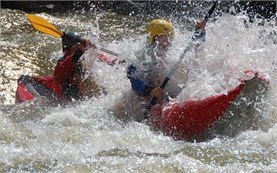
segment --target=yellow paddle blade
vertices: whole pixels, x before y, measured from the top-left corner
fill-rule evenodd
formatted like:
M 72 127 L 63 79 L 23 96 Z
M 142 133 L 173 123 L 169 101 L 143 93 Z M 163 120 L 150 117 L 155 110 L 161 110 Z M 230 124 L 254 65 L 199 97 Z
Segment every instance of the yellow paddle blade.
M 55 37 L 58 38 L 62 37 L 64 34 L 63 32 L 59 30 L 53 25 L 46 20 L 38 16 L 33 15 L 31 14 L 27 14 L 27 16 L 31 23 L 34 28 L 39 31 L 50 35 Z

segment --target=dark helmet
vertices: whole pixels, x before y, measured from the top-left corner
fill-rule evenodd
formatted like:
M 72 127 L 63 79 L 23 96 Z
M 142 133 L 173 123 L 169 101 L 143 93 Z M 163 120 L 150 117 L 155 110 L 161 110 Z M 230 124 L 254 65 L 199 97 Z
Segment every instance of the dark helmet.
M 86 41 L 80 37 L 77 33 L 69 32 L 70 33 L 65 33 L 63 37 L 62 38 L 62 49 L 64 53 L 65 51 L 70 49 L 77 43 L 83 44 Z

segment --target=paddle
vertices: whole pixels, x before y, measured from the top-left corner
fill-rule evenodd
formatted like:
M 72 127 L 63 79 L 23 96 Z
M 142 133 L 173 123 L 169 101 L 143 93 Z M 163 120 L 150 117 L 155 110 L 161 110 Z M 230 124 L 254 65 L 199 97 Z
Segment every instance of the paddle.
M 183 52 L 180 56 L 179 60 L 173 67 L 166 78 L 165 78 L 163 82 L 160 86 L 161 89 L 164 89 L 167 84 L 171 78 L 173 76 L 179 65 L 185 56 L 188 51 L 194 46 L 194 41 L 191 41 L 187 47 L 185 48 Z M 152 107 L 152 106 L 156 104 L 157 100 L 157 97 L 153 97 L 148 107 L 147 108 L 148 111 L 144 113 L 143 118 L 145 119 L 149 118 L 149 116 L 148 112 Z M 207 22 L 209 18 L 210 18 L 216 7 L 218 3 L 216 0 L 213 5 L 209 11 L 208 12 L 208 13 L 204 18 L 205 21 Z
M 57 38 L 62 38 L 67 36 L 68 37 L 72 37 L 63 32 L 58 29 L 53 25 L 46 20 L 41 17 L 30 14 L 27 14 L 27 16 L 31 23 L 34 28 L 39 31 L 44 33 L 48 34 Z M 99 50 L 100 50 L 107 53 L 115 56 L 119 56 L 119 54 L 112 51 L 108 50 L 104 48 L 99 48 Z

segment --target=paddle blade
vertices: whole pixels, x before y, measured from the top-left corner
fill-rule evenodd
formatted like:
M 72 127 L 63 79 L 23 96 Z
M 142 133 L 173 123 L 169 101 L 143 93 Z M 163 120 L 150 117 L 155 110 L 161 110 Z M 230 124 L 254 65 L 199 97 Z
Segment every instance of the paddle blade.
M 38 16 L 33 15 L 31 14 L 27 14 L 27 16 L 31 23 L 34 28 L 39 31 L 50 35 L 55 37 L 58 38 L 62 37 L 64 34 L 63 32 L 59 30 L 53 25 L 46 20 Z

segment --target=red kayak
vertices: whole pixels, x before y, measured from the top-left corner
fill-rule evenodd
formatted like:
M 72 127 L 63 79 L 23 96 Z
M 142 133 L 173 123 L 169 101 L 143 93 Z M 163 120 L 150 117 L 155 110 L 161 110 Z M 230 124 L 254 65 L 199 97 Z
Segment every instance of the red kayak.
M 65 101 L 63 96 L 62 94 L 61 87 L 56 83 L 49 85 L 47 81 L 51 81 L 55 79 L 51 76 L 37 77 L 26 76 L 28 75 L 22 75 L 18 80 L 18 85 L 16 91 L 16 95 L 15 103 L 19 103 L 32 100 L 37 97 L 41 97 L 41 96 L 55 103 L 55 102 L 60 103 L 60 101 Z M 87 87 L 89 87 L 90 92 L 85 95 L 87 96 L 93 96 L 98 95 L 98 88 L 94 82 L 88 77 L 84 82 Z M 118 59 L 112 59 L 114 60 L 108 59 L 105 55 L 101 54 L 98 54 L 98 60 L 104 62 L 109 65 L 114 65 L 117 60 Z
M 33 77 L 25 75 L 22 75 L 18 80 L 18 86 L 16 90 L 16 97 L 15 102 L 18 103 L 19 103 L 32 100 L 36 97 L 42 97 L 47 98 L 47 99 L 52 101 L 56 101 L 60 99 L 62 100 L 61 91 L 59 91 L 59 89 L 58 85 L 53 88 L 50 88 L 45 85 L 45 81 L 48 81 L 54 78 L 52 76 L 38 77 Z
M 241 80 L 241 83 L 226 94 L 222 94 L 211 96 L 207 98 L 200 100 L 187 100 L 182 103 L 172 102 L 168 103 L 164 106 L 158 105 L 152 108 L 150 115 L 150 121 L 155 129 L 163 132 L 167 135 L 173 136 L 176 139 L 185 139 L 187 140 L 196 139 L 203 134 L 221 118 L 231 105 L 236 101 L 240 99 L 245 99 L 248 95 L 250 99 L 254 99 L 257 95 L 265 93 L 267 86 L 269 82 L 257 73 L 253 72 L 248 72 L 249 79 L 245 80 Z M 235 109 L 239 109 L 238 105 Z
M 32 100 L 35 98 L 43 97 L 43 100 L 46 100 L 53 105 L 60 104 L 65 104 L 69 102 L 71 100 L 66 100 L 65 97 L 62 92 L 62 88 L 57 81 L 56 83 L 54 77 L 50 76 L 40 77 L 33 77 L 25 75 L 22 75 L 18 80 L 18 86 L 16 90 L 16 98 L 15 103 L 19 103 Z M 84 81 L 83 79 L 80 85 L 79 83 L 79 88 L 82 95 L 83 96 L 79 99 L 82 99 L 84 95 L 85 98 L 97 97 L 101 94 L 105 94 L 105 89 L 102 87 L 97 85 L 91 77 L 92 76 L 88 76 Z M 48 84 L 50 83 L 51 85 Z
M 17 89 L 16 90 L 16 97 L 15 101 L 16 103 L 20 103 L 26 101 L 34 99 L 35 96 L 26 88 L 24 83 L 20 82 L 18 85 Z

